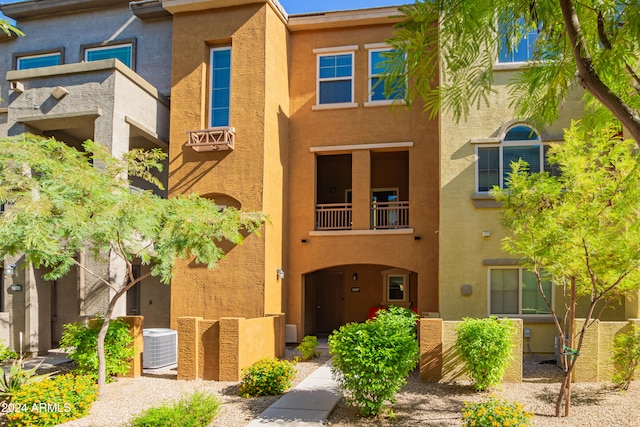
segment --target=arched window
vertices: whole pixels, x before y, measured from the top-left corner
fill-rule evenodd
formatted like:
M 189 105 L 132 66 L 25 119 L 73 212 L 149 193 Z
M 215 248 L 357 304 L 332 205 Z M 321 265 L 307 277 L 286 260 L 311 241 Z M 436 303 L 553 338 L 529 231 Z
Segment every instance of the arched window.
M 521 159 L 527 162 L 531 171 L 536 172 L 546 171 L 552 174 L 556 173 L 545 160 L 548 146 L 543 143 L 538 132 L 528 125 L 522 124 L 515 124 L 506 129 L 501 138 L 494 144 L 484 144 L 476 147 L 477 160 L 476 175 L 477 179 L 476 191 L 481 193 L 490 191 L 495 186 L 504 187 L 506 178 L 511 171 L 511 163 Z

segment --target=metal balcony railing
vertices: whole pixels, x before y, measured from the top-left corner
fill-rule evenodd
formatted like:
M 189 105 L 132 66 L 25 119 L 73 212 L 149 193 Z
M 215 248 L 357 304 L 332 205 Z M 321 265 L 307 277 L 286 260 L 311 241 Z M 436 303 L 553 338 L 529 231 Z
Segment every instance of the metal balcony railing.
M 371 206 L 371 229 L 386 229 L 409 228 L 409 201 L 378 202 L 374 201 Z
M 352 203 L 335 203 L 333 204 L 320 204 L 316 205 L 316 230 L 350 230 L 352 227 Z

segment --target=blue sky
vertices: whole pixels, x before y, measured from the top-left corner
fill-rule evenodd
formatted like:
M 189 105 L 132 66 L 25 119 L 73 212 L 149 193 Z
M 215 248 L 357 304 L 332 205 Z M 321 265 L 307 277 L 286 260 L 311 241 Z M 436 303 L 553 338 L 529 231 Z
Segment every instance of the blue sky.
M 413 0 L 279 0 L 289 15 L 290 14 L 315 12 L 341 10 L 356 9 L 372 7 L 391 6 L 413 3 Z M 0 0 L 0 4 L 14 3 L 20 0 Z

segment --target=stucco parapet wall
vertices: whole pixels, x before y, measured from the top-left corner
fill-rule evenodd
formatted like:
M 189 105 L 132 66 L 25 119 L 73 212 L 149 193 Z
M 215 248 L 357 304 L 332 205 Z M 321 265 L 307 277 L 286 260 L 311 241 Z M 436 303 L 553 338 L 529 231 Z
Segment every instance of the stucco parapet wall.
M 396 23 L 401 21 L 405 18 L 400 12 L 398 7 L 381 7 L 379 8 L 373 8 L 356 10 L 323 12 L 319 13 L 307 14 L 290 15 L 287 25 L 290 31 L 314 30 L 318 29 L 348 27 L 363 25 L 388 24 Z
M 67 64 L 23 70 L 17 70 L 7 71 L 6 80 L 10 82 L 23 81 L 35 79 L 48 78 L 65 75 L 82 74 L 101 71 L 116 70 L 157 100 L 169 108 L 170 101 L 166 96 L 162 94 L 152 85 L 120 61 L 116 59 L 107 59 L 99 61 Z
M 172 14 L 205 10 L 254 4 L 267 4 L 273 8 L 283 22 L 287 22 L 288 18 L 287 13 L 277 0 L 163 0 L 162 6 Z
M 17 3 L 2 5 L 0 9 L 4 15 L 16 20 L 40 17 L 63 13 L 76 12 L 84 10 L 109 7 L 113 7 L 119 5 L 128 5 L 130 0 L 48 0 L 46 1 L 36 0 L 30 1 L 22 1 Z

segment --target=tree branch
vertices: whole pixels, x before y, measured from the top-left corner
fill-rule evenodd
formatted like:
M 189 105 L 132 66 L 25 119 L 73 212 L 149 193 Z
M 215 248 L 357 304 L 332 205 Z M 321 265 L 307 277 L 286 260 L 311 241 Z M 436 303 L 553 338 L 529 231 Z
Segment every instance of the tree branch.
M 610 89 L 600 78 L 595 71 L 584 37 L 580 23 L 572 0 L 559 0 L 560 5 L 567 34 L 571 43 L 573 55 L 575 59 L 581 86 L 590 93 L 616 116 L 623 126 L 627 128 L 639 147 L 640 145 L 640 116 L 634 111 L 615 94 Z
M 106 280 L 95 273 L 94 272 L 83 265 L 74 258 L 72 258 L 73 263 L 77 266 L 85 271 L 103 283 L 115 292 L 119 290 L 116 288 Z

